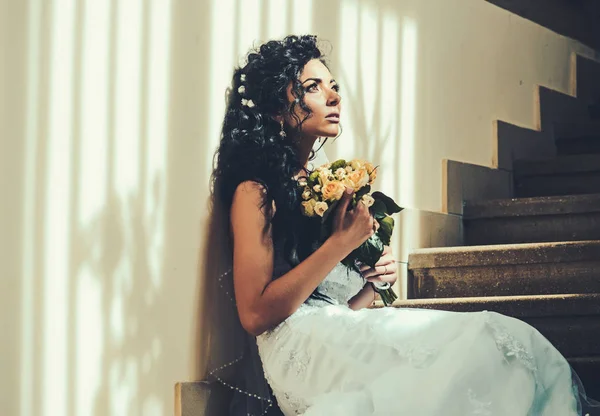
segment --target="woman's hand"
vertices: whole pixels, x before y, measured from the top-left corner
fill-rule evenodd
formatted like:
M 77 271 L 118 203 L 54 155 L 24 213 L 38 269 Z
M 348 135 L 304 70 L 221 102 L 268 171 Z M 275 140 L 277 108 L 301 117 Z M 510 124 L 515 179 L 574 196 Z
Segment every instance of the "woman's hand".
M 352 196 L 354 192 L 350 187 L 344 193 L 334 213 L 332 234 L 330 238 L 334 238 L 338 243 L 347 248 L 348 252 L 350 252 L 358 247 L 373 235 L 377 225 L 369 210 L 364 203 L 360 202 L 354 208 L 347 210 L 348 206 L 352 200 Z
M 361 273 L 366 280 L 370 282 L 383 283 L 389 282 L 392 286 L 395 283 L 398 277 L 396 260 L 392 253 L 391 247 L 387 246 L 384 246 L 383 255 L 376 264 L 374 268 L 364 264 L 360 266 Z

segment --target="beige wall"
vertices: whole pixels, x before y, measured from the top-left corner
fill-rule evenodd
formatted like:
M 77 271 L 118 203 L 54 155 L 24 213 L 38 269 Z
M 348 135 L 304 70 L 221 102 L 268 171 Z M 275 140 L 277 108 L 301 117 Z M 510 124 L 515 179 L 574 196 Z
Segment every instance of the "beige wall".
M 344 91 L 343 136 L 326 148 L 330 158 L 360 156 L 381 164 L 380 186 L 402 205 L 418 210 L 441 210 L 441 159 L 448 158 L 482 164 L 491 163 L 491 121 L 497 118 L 532 127 L 532 89 L 537 82 L 566 92 L 569 54 L 585 48 L 481 0 L 407 1 L 311 0 L 291 1 L 261 0 L 178 1 L 32 0 L 0 3 L 0 14 L 5 20 L 0 46 L 6 51 L 6 62 L 0 68 L 5 84 L 6 107 L 1 128 L 1 276 L 0 413 L 14 415 L 171 415 L 174 382 L 194 378 L 199 277 L 206 213 L 207 183 L 224 107 L 223 96 L 234 63 L 255 39 L 278 37 L 289 32 L 314 32 L 332 41 L 332 69 Z

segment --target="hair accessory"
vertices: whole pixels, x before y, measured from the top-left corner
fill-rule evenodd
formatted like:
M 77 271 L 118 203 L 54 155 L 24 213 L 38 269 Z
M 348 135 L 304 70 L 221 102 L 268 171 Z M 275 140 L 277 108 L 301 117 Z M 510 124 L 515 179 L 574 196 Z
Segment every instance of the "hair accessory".
M 242 105 L 251 108 L 255 107 L 255 106 L 254 102 L 250 99 L 248 99 L 242 98 L 241 101 Z
M 282 119 L 280 122 L 281 129 L 279 134 L 282 138 L 285 137 L 286 137 L 286 133 L 284 129 L 284 123 Z

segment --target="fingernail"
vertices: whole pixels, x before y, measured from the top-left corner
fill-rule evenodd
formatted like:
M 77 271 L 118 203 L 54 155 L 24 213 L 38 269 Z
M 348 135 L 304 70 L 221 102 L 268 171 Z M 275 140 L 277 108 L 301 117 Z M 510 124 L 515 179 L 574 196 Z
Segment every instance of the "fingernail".
M 354 189 L 348 188 L 346 188 L 346 192 L 348 195 L 352 194 L 353 190 Z

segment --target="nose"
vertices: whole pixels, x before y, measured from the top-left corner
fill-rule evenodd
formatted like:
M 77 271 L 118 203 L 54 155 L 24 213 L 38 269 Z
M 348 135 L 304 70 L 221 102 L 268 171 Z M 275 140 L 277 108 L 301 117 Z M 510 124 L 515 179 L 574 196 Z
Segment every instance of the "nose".
M 341 101 L 341 97 L 338 92 L 333 89 L 330 89 L 330 91 L 328 99 L 328 106 L 334 106 L 338 105 Z

